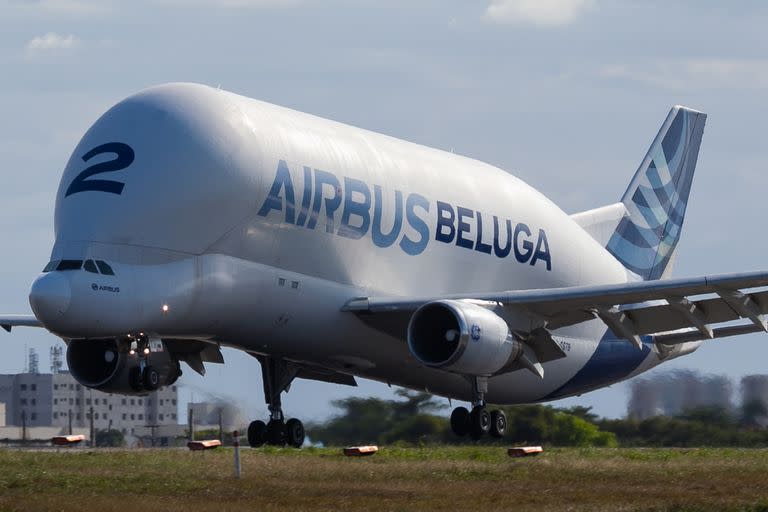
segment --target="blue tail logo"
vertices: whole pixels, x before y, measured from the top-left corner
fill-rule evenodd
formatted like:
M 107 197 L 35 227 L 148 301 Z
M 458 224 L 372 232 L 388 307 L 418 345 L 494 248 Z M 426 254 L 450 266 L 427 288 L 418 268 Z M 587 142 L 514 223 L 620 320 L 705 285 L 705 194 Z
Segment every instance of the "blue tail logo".
M 672 109 L 622 199 L 629 215 L 622 218 L 606 247 L 624 266 L 645 280 L 659 279 L 669 264 L 680 236 L 706 118 L 706 114 L 676 105 Z

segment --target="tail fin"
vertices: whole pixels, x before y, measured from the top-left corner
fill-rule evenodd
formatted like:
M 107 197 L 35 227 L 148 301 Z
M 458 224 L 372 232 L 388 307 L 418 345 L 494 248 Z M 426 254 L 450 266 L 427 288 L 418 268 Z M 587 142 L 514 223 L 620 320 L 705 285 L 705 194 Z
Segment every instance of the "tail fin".
M 680 235 L 707 114 L 676 105 L 670 112 L 621 200 L 628 213 L 618 224 L 606 247 L 625 267 L 647 281 L 661 278 L 670 263 Z

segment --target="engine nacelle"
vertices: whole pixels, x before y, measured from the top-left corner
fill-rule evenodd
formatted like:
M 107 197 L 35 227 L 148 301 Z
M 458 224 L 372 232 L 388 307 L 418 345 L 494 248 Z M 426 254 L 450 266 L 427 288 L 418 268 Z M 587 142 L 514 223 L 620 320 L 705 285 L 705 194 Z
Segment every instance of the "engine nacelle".
M 439 300 L 422 305 L 412 316 L 408 328 L 408 344 L 412 355 L 424 365 L 466 375 L 485 376 L 492 375 L 500 370 L 511 360 L 519 356 L 523 350 L 520 342 L 512 335 L 506 322 L 495 313 L 472 302 L 457 300 Z
M 149 392 L 136 385 L 136 375 L 139 370 L 141 360 L 146 357 L 147 363 L 158 371 L 160 378 L 159 386 L 171 385 L 180 375 L 179 363 L 165 347 L 163 351 L 153 351 L 148 355 L 130 354 L 131 342 L 127 339 L 107 338 L 109 339 L 79 339 L 70 341 L 67 350 L 67 361 L 71 374 L 81 385 L 105 392 L 134 395 L 144 395 Z

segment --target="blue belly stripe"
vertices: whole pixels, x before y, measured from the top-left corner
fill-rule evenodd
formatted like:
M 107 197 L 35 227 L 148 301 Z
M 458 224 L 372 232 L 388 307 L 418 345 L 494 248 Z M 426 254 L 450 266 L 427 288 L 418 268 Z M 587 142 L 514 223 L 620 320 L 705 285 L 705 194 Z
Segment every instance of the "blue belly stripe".
M 581 393 L 605 386 L 625 378 L 638 368 L 651 351 L 649 343 L 651 337 L 643 337 L 643 349 L 639 349 L 632 343 L 627 340 L 615 338 L 613 334 L 609 329 L 600 341 L 593 355 L 581 370 L 562 386 L 541 400 L 550 400 Z

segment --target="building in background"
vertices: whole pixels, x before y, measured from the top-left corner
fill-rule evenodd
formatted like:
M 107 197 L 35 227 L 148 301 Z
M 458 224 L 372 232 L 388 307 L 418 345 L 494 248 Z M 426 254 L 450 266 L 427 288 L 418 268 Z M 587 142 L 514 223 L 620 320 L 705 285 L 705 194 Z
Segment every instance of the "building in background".
M 82 386 L 67 372 L 49 374 L 27 373 L 12 375 L 0 375 L 0 401 L 6 404 L 6 425 L 35 427 L 42 426 L 89 428 L 91 411 L 93 415 L 94 430 L 115 429 L 126 435 L 134 435 L 139 428 L 165 425 L 176 425 L 178 421 L 178 394 L 176 385 L 169 386 L 142 397 L 105 393 Z
M 768 426 L 768 375 L 751 375 L 741 378 L 741 396 L 743 420 L 745 424 L 757 426 L 764 428 Z
M 628 417 L 635 419 L 642 420 L 650 417 L 662 415 L 671 416 L 682 414 L 687 410 L 703 407 L 716 407 L 733 412 L 733 384 L 726 376 L 711 375 L 703 376 L 695 372 L 682 370 L 664 374 L 660 374 L 632 381 L 630 399 L 628 405 Z

